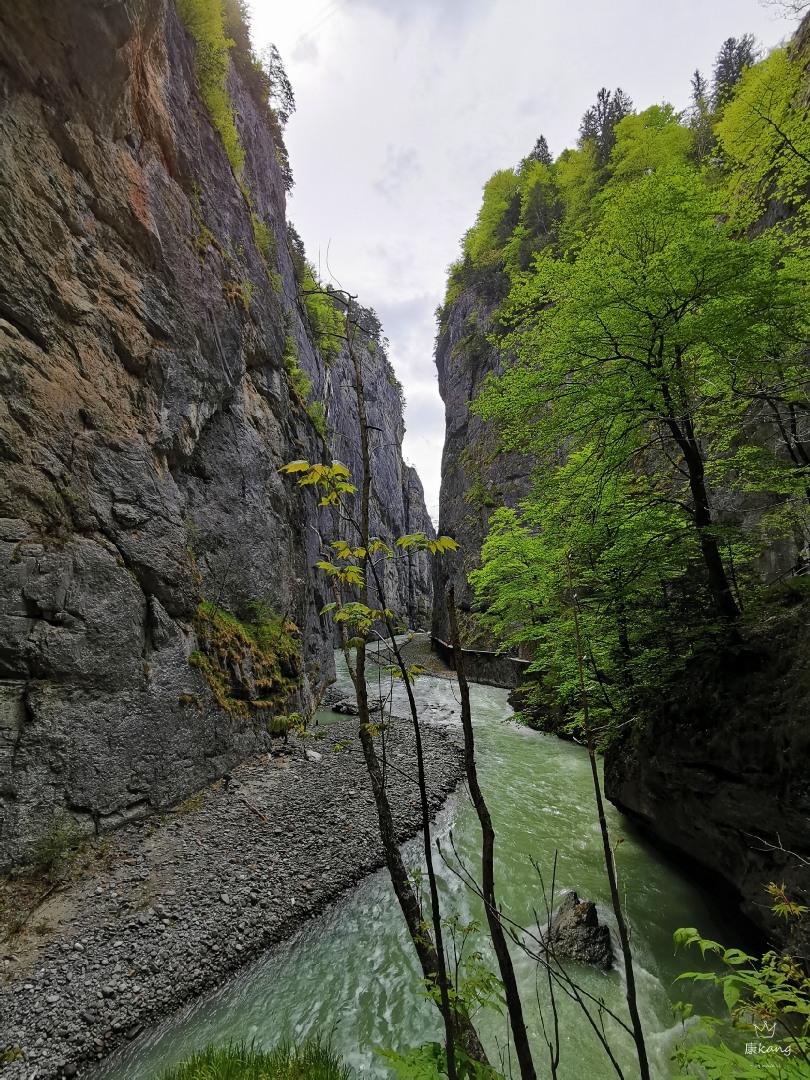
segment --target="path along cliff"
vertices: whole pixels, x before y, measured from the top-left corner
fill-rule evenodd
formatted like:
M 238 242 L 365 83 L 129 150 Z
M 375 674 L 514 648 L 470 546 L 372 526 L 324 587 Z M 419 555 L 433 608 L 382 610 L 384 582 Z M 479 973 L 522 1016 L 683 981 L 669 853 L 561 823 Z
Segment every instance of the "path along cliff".
M 339 328 L 339 313 L 314 287 L 301 243 L 285 216 L 289 171 L 277 116 L 251 83 L 252 57 L 226 53 L 226 111 L 239 136 L 226 147 L 197 80 L 207 43 L 196 43 L 171 0 L 18 1 L 0 15 L 0 866 L 18 860 L 67 813 L 89 831 L 112 827 L 183 799 L 235 765 L 267 751 L 274 716 L 307 710 L 333 671 L 333 627 L 318 612 L 332 597 L 309 570 L 335 534 L 331 513 L 276 471 L 292 459 L 339 459 L 357 474 L 360 453 L 352 372 L 338 340 L 327 341 L 318 317 Z M 402 397 L 373 313 L 362 312 L 368 332 L 361 350 L 370 422 L 376 429 L 372 531 L 386 538 L 431 529 L 418 476 L 402 462 Z M 392 570 L 392 603 L 416 625 L 431 607 L 430 570 L 423 554 Z

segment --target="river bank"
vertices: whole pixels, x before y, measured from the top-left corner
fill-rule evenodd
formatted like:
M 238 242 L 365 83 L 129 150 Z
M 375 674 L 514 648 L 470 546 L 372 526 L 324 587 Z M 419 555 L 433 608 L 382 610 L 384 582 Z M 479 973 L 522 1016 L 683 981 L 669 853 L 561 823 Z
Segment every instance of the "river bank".
M 37 928 L 4 945 L 0 1005 L 0 1058 L 4 1080 L 43 1080 L 61 1075 L 71 1077 L 224 979 L 272 945 L 284 940 L 383 862 L 374 806 L 352 720 L 330 726 L 320 741 L 290 739 L 277 756 L 269 755 L 235 769 L 227 785 L 220 781 L 172 813 L 111 835 L 101 864 L 48 897 L 30 921 Z M 388 729 L 389 792 L 401 842 L 414 835 L 421 824 L 416 787 L 406 767 L 414 760 L 411 723 L 394 720 Z M 459 746 L 434 728 L 423 731 L 431 809 L 437 810 L 463 773 Z M 334 745 L 346 738 L 348 749 L 335 754 Z

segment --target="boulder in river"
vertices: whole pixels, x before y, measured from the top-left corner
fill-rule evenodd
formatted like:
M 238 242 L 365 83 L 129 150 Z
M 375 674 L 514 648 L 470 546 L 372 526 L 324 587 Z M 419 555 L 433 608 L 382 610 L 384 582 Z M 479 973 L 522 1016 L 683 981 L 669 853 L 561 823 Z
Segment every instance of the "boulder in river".
M 349 715 L 358 715 L 357 701 L 353 697 L 335 702 L 331 707 L 333 712 Z M 382 707 L 382 702 L 380 699 L 368 698 L 368 706 L 370 712 L 379 711 Z
M 613 955 L 609 926 L 599 924 L 595 903 L 588 901 L 581 901 L 577 893 L 572 891 L 566 893 L 562 902 L 552 917 L 547 939 L 549 948 L 557 959 L 571 959 L 607 970 L 613 965 Z

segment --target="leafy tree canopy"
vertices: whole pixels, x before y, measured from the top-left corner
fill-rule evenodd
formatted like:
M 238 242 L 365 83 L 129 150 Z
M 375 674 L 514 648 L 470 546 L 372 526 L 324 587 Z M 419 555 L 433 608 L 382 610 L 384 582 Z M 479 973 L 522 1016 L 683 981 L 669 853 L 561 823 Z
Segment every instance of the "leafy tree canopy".
M 725 42 L 714 74 L 727 88 L 719 111 L 701 74 L 693 78 L 693 105 L 682 115 L 665 103 L 612 121 L 609 153 L 597 137 L 612 109 L 630 109 L 622 97 L 602 93 L 583 121 L 579 145 L 550 163 L 529 157 L 491 180 L 477 225 L 465 241 L 466 278 L 452 270 L 449 296 L 496 268 L 510 289 L 491 324 L 490 343 L 502 351 L 502 376 L 492 380 L 474 406 L 493 429 L 501 449 L 531 454 L 537 463 L 534 493 L 514 511 L 489 507 L 491 531 L 472 581 L 483 613 L 497 639 L 536 659 L 535 703 L 571 725 L 579 721 L 572 619 L 575 607 L 586 639 L 591 698 L 607 726 L 633 716 L 701 648 L 730 634 L 730 625 L 758 610 L 765 597 L 759 555 L 775 538 L 788 538 L 801 549 L 810 539 L 810 349 L 807 196 L 810 189 L 807 58 L 782 48 L 756 63 L 753 38 Z M 568 560 L 575 576 L 573 597 L 565 573 Z

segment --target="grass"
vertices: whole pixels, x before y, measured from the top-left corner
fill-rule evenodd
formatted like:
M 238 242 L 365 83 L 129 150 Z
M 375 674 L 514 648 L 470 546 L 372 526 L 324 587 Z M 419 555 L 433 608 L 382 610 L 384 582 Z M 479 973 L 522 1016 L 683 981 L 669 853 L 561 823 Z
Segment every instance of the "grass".
M 195 812 L 204 808 L 206 802 L 205 791 L 200 791 L 192 795 L 175 809 L 175 813 L 183 815 Z
M 84 835 L 77 825 L 65 817 L 60 817 L 43 833 L 32 849 L 28 859 L 29 864 L 34 873 L 53 878 L 62 870 L 69 868 L 85 841 Z
M 349 1080 L 352 1071 L 319 1035 L 298 1046 L 285 1041 L 269 1052 L 263 1052 L 251 1044 L 232 1044 L 222 1047 L 210 1045 L 175 1066 L 160 1073 L 155 1080 Z

